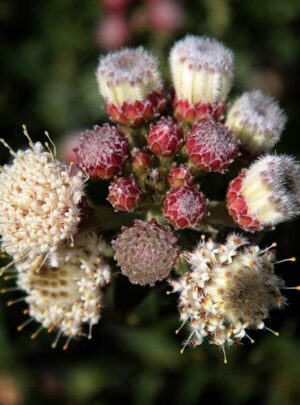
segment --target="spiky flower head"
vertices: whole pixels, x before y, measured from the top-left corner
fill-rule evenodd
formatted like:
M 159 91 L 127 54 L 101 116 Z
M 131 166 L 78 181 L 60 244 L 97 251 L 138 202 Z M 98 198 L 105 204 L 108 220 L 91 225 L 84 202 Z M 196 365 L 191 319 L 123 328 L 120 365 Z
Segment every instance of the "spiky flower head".
M 184 140 L 184 136 L 183 129 L 181 125 L 175 123 L 173 119 L 169 117 L 162 117 L 159 121 L 155 123 L 150 125 L 150 129 L 146 139 L 150 150 L 155 154 L 161 156 L 173 156 L 179 151 L 183 144 Z
M 200 346 L 204 340 L 219 346 L 229 345 L 240 342 L 243 337 L 248 337 L 246 329 L 265 329 L 264 320 L 269 316 L 272 309 L 279 308 L 286 302 L 280 290 L 284 286 L 284 282 L 274 274 L 274 254 L 268 249 L 262 250 L 256 245 L 243 246 L 249 244 L 248 240 L 237 234 L 232 234 L 227 239 L 225 244 L 220 244 L 210 240 L 203 239 L 192 253 L 185 254 L 191 266 L 191 270 L 178 279 L 171 281 L 173 292 L 179 293 L 179 308 L 181 321 L 189 326 L 190 334 L 185 345 Z
M 16 262 L 23 260 L 33 260 L 40 255 L 47 256 L 51 253 L 54 253 L 63 242 L 71 238 L 76 234 L 81 218 L 80 204 L 84 195 L 84 183 L 86 176 L 77 165 L 67 165 L 58 161 L 53 154 L 45 150 L 41 143 L 33 144 L 30 139 L 30 148 L 16 152 L 10 149 L 13 159 L 11 163 L 0 169 L 0 234 L 2 238 L 2 250 L 13 257 Z M 3 140 L 4 145 L 8 146 Z
M 168 175 L 168 181 L 171 187 L 191 186 L 192 185 L 194 181 L 194 177 L 191 170 L 189 168 L 187 164 L 181 164 L 181 165 L 173 167 L 171 169 Z
M 115 258 L 118 264 L 121 268 L 122 273 L 127 276 L 132 284 L 146 285 L 147 284 L 154 285 L 157 281 L 165 279 L 169 274 L 176 262 L 178 256 L 177 237 L 171 231 L 169 227 L 159 225 L 155 220 L 149 221 L 135 220 L 133 227 L 123 227 L 121 233 L 113 244 L 115 252 Z
M 78 162 L 86 171 L 91 177 L 99 177 L 105 179 L 107 179 L 121 172 L 122 168 L 128 157 L 128 142 L 126 138 L 118 132 L 116 128 L 106 124 L 102 126 L 95 125 L 92 130 L 88 130 L 84 132 L 78 146 L 75 150 Z
M 140 204 L 142 195 L 142 191 L 140 186 L 138 182 L 132 177 L 122 177 L 114 180 L 109 187 L 108 200 L 116 210 L 129 212 L 133 210 Z
M 202 121 L 191 128 L 187 135 L 186 147 L 187 153 L 189 158 L 196 167 L 202 171 L 215 172 L 219 172 L 224 173 L 228 167 L 235 159 L 238 155 L 239 151 L 239 143 L 221 123 L 212 121 Z
M 29 306 L 29 315 L 31 319 L 40 323 L 39 332 L 44 328 L 58 332 L 57 337 L 64 335 L 69 338 L 67 342 L 72 338 L 83 335 L 83 327 L 85 323 L 89 324 L 89 337 L 91 337 L 91 327 L 99 322 L 102 297 L 100 288 L 106 285 L 110 280 L 111 275 L 110 268 L 103 258 L 107 247 L 102 237 L 92 231 L 80 234 L 76 239 L 74 247 L 63 246 L 58 253 L 61 258 L 58 268 L 48 265 L 44 265 L 38 269 L 33 265 L 25 272 L 20 266 L 17 281 L 19 287 L 27 293 L 25 300 Z M 36 336 L 35 332 L 32 337 Z
M 140 125 L 158 116 L 165 106 L 166 102 L 163 93 L 163 86 L 158 67 L 158 61 L 142 47 L 136 48 L 125 48 L 119 51 L 113 52 L 101 58 L 96 74 L 100 93 L 103 97 L 106 103 L 106 110 L 112 120 L 123 125 Z
M 183 186 L 181 187 L 176 187 L 170 190 L 166 195 L 163 208 L 164 216 L 170 224 L 177 228 L 196 228 L 207 214 L 207 201 L 203 193 L 199 191 L 196 187 L 189 187 Z
M 209 116 L 217 117 L 221 115 L 224 110 L 224 103 L 231 87 L 233 72 L 233 53 L 220 42 L 211 38 L 188 35 L 174 44 L 170 54 L 170 64 L 173 82 L 175 89 L 174 112 L 176 118 L 180 120 L 192 123 L 200 120 Z
M 294 218 L 300 214 L 300 165 L 294 161 L 292 157 L 283 155 L 266 155 L 253 162 L 249 169 L 242 170 L 238 177 L 233 180 L 229 185 L 227 193 L 227 206 L 230 214 L 242 229 L 250 232 L 254 232 L 266 229 L 271 229 L 276 225 Z
M 245 149 L 253 155 L 256 155 L 264 152 L 268 152 L 279 140 L 286 122 L 286 117 L 283 111 L 275 100 L 259 91 L 251 91 L 245 93 L 235 101 L 229 110 L 226 121 L 226 125 L 232 132 L 235 137 L 239 139 Z

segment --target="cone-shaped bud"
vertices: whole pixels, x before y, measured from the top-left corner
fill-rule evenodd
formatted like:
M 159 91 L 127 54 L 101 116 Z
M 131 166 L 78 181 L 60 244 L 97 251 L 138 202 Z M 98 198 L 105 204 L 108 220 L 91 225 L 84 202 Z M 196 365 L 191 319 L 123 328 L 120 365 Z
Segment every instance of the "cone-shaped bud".
M 300 165 L 294 161 L 291 157 L 283 155 L 267 155 L 253 162 L 249 169 L 242 170 L 239 176 L 230 182 L 227 194 L 227 204 L 229 212 L 232 217 L 242 229 L 252 232 L 267 229 L 272 229 L 275 225 L 289 220 L 300 214 Z
M 233 53 L 221 43 L 214 39 L 205 37 L 200 37 L 188 35 L 180 41 L 176 42 L 171 51 L 170 56 L 170 64 L 173 82 L 175 90 L 174 107 L 174 115 L 179 120 L 190 123 L 197 122 L 208 117 L 218 117 L 223 113 L 226 98 L 231 87 L 233 72 Z
M 106 179 L 120 173 L 123 165 L 127 159 L 128 155 L 128 140 L 118 132 L 117 129 L 107 124 L 106 124 L 101 127 L 97 125 L 92 130 L 88 130 L 84 132 L 78 146 L 75 150 L 79 164 L 82 166 L 91 177 L 98 177 Z
M 121 233 L 113 244 L 115 251 L 115 258 L 118 264 L 121 268 L 122 273 L 128 277 L 131 283 L 136 284 L 144 285 L 148 284 L 152 285 L 156 282 L 167 277 L 175 264 L 178 256 L 177 238 L 168 227 L 159 225 L 155 220 L 149 222 L 140 220 L 136 220 L 133 226 L 129 228 L 123 227 Z
M 175 123 L 173 119 L 169 117 L 167 118 L 163 117 L 156 123 L 150 125 L 150 129 L 149 133 L 147 137 L 147 142 L 150 149 L 154 154 L 162 156 L 173 156 L 179 151 L 182 146 L 184 141 L 184 137 L 183 130 L 181 126 Z
M 139 205 L 141 201 L 142 191 L 138 182 L 132 177 L 123 177 L 115 179 L 109 188 L 108 200 L 116 210 L 121 211 L 126 211 L 128 212 L 133 210 Z
M 177 187 L 168 192 L 165 199 L 163 209 L 164 215 L 168 222 L 176 228 L 196 228 L 207 214 L 207 201 L 203 193 L 200 192 L 197 188 L 189 187 Z
M 147 152 L 145 150 L 137 148 L 133 148 L 131 152 L 131 158 L 132 168 L 135 173 L 144 173 L 150 168 L 151 164 L 151 158 Z
M 282 307 L 285 302 L 280 290 L 284 286 L 284 282 L 274 274 L 274 254 L 267 249 L 261 251 L 258 246 L 252 245 L 245 247 L 240 247 L 250 242 L 236 234 L 229 236 L 225 244 L 219 244 L 211 240 L 202 240 L 194 251 L 186 256 L 191 266 L 191 270 L 178 279 L 170 282 L 174 292 L 179 293 L 179 309 L 181 321 L 189 326 L 190 334 L 184 345 L 199 346 L 205 339 L 211 344 L 221 346 L 235 344 L 239 344 L 242 338 L 247 337 L 252 341 L 247 334 L 246 329 L 265 329 L 264 320 L 269 317 L 270 310 Z
M 286 122 L 286 116 L 274 99 L 265 95 L 259 91 L 252 91 L 245 93 L 235 101 L 229 110 L 227 116 L 226 125 L 232 132 L 235 137 L 239 139 L 244 149 L 253 155 L 268 152 L 279 140 Z
M 100 92 L 106 103 L 106 110 L 110 117 L 113 121 L 123 125 L 130 125 L 134 126 L 143 124 L 158 116 L 165 106 L 166 102 L 163 93 L 163 87 L 158 67 L 158 62 L 154 57 L 141 47 L 133 49 L 127 48 L 111 53 L 100 59 L 100 63 L 96 74 Z
M 211 171 L 224 173 L 228 167 L 238 155 L 239 151 L 239 143 L 224 126 L 220 123 L 212 121 L 203 121 L 193 126 L 187 135 L 186 147 L 189 158 L 197 168 L 203 171 L 211 172 Z
M 182 164 L 180 165 L 172 168 L 169 173 L 168 177 L 168 181 L 171 187 L 173 188 L 175 187 L 190 186 L 192 185 L 194 181 L 194 177 L 192 173 L 187 164 Z

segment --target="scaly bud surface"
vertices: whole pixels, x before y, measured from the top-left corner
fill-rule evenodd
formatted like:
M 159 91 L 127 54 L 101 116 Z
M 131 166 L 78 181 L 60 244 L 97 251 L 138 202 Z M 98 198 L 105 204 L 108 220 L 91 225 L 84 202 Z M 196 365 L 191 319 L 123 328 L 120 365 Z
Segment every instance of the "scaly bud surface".
M 130 177 L 127 178 L 123 177 L 121 178 L 117 178 L 109 187 L 108 200 L 116 210 L 129 212 L 135 209 L 139 205 L 141 201 L 142 191 L 138 182 L 134 178 Z
M 164 95 L 162 82 L 158 68 L 158 63 L 156 59 L 142 47 L 132 49 L 127 48 L 111 53 L 106 56 L 101 58 L 96 74 L 100 93 L 103 97 L 106 103 L 106 110 L 112 120 L 119 124 L 132 126 L 141 125 L 157 117 L 164 108 L 166 103 Z
M 218 118 L 223 113 L 225 102 L 231 86 L 233 71 L 233 53 L 217 40 L 211 38 L 188 35 L 180 41 L 176 42 L 171 51 L 170 56 L 170 64 L 173 82 L 175 90 L 174 107 L 174 115 L 178 120 L 190 123 L 197 122 L 205 118 L 210 117 Z
M 184 141 L 184 137 L 183 130 L 181 125 L 176 124 L 172 118 L 168 117 L 162 117 L 159 121 L 152 125 L 151 123 L 149 133 L 147 137 L 147 142 L 150 149 L 154 154 L 162 156 L 173 156 L 179 151 L 182 146 Z
M 170 171 L 168 177 L 168 181 L 171 187 L 173 188 L 175 187 L 190 186 L 192 185 L 194 181 L 194 177 L 192 173 L 187 164 L 182 164 L 177 167 L 173 167 Z
M 194 228 L 201 223 L 202 219 L 207 215 L 207 201 L 203 193 L 196 188 L 190 187 L 178 187 L 170 190 L 166 195 L 163 209 L 164 215 L 168 222 L 176 228 Z
M 203 121 L 193 126 L 187 135 L 186 147 L 189 158 L 196 167 L 202 171 L 224 173 L 228 167 L 238 155 L 239 149 L 239 143 L 221 123 L 210 121 Z
M 239 176 L 230 182 L 227 194 L 227 204 L 229 212 L 232 217 L 242 229 L 252 232 L 268 229 L 272 229 L 275 225 L 289 220 L 300 214 L 300 165 L 294 161 L 291 157 L 283 155 L 267 155 L 257 160 L 247 169 L 242 170 Z
M 131 228 L 123 227 L 121 233 L 113 244 L 115 251 L 115 258 L 118 264 L 121 268 L 122 273 L 128 277 L 131 283 L 136 284 L 144 285 L 148 284 L 153 285 L 158 281 L 167 277 L 175 264 L 178 256 L 177 237 L 171 231 L 169 227 L 159 225 L 155 220 L 149 221 L 135 220 L 134 224 Z
M 128 157 L 128 140 L 118 132 L 117 129 L 107 124 L 106 124 L 101 127 L 97 125 L 92 130 L 88 130 L 84 132 L 78 146 L 75 150 L 78 162 L 86 171 L 91 177 L 107 179 L 121 172 L 123 166 Z

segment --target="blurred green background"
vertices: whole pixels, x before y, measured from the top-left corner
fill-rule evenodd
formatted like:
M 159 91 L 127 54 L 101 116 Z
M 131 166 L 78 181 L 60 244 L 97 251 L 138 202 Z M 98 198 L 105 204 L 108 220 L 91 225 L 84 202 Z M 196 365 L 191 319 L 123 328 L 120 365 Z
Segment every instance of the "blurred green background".
M 25 122 L 34 140 L 42 140 L 44 129 L 48 131 L 60 148 L 61 156 L 67 153 L 63 146 L 68 135 L 106 120 L 95 81 L 95 68 L 100 54 L 123 45 L 144 45 L 160 57 L 162 73 L 168 83 L 168 50 L 174 41 L 187 33 L 214 36 L 222 40 L 235 51 L 236 59 L 235 81 L 231 97 L 245 90 L 259 88 L 279 99 L 289 118 L 283 139 L 275 150 L 293 154 L 300 158 L 299 70 L 300 52 L 299 32 L 300 20 L 300 0 L 209 0 L 178 2 L 171 0 L 88 0 L 84 1 L 74 0 L 0 0 L 0 20 L 1 30 L 0 47 L 1 63 L 0 116 L 1 134 L 15 149 L 26 144 L 20 127 Z M 188 349 L 183 356 L 179 354 L 180 345 L 186 334 L 174 335 L 178 322 L 175 297 L 165 296 L 162 285 L 152 290 L 132 286 L 120 275 L 108 291 L 103 319 L 95 330 L 93 341 L 73 342 L 67 352 L 49 348 L 53 337 L 44 333 L 34 341 L 29 340 L 30 331 L 16 332 L 16 327 L 24 318 L 21 305 L 8 309 L 5 305 L 5 297 L 1 297 L 0 308 L 0 404 L 118 404 L 126 402 L 134 405 L 219 403 L 224 404 L 258 404 L 287 405 L 300 403 L 300 330 L 299 326 L 300 294 L 291 291 L 288 295 L 290 305 L 282 312 L 274 313 L 269 325 L 280 332 L 280 338 L 264 332 L 252 334 L 256 341 L 255 345 L 248 344 L 228 350 L 229 365 L 224 366 L 221 352 L 216 348 L 205 345 L 197 349 Z M 276 231 L 266 235 L 262 244 L 278 241 L 278 257 L 298 256 L 299 251 L 299 221 L 277 227 Z M 289 285 L 300 284 L 300 272 L 297 264 L 288 263 L 277 268 Z M 7 152 L 1 147 L 0 154 L 1 163 L 8 160 Z

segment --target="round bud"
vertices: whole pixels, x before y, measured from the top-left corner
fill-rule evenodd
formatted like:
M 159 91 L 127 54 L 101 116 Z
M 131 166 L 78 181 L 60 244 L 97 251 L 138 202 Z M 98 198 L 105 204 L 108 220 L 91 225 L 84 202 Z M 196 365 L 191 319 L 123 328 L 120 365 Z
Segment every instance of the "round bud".
M 234 138 L 232 136 L 224 126 L 220 123 L 212 121 L 204 121 L 194 125 L 187 135 L 186 147 L 189 158 L 197 168 L 203 171 L 224 173 L 228 167 L 238 155 L 239 149 L 239 142 Z
M 151 164 L 151 158 L 149 155 L 145 150 L 137 148 L 133 148 L 131 152 L 131 156 L 132 168 L 135 173 L 143 173 L 145 172 L 150 168 Z
M 183 164 L 177 167 L 173 167 L 170 171 L 168 177 L 168 181 L 171 187 L 173 188 L 175 187 L 190 186 L 193 184 L 194 180 L 193 174 L 192 173 L 188 166 L 189 165 Z
M 207 201 L 203 193 L 195 188 L 189 187 L 177 187 L 168 192 L 165 199 L 163 209 L 164 215 L 168 222 L 176 228 L 194 228 L 198 226 L 207 213 Z
M 142 191 L 138 183 L 134 178 L 130 177 L 121 177 L 123 178 L 118 178 L 113 181 L 109 188 L 108 200 L 116 210 L 121 211 L 126 211 L 128 212 L 133 210 L 139 205 L 141 201 Z
M 227 206 L 230 214 L 242 229 L 250 232 L 254 232 L 266 229 L 272 229 L 275 225 L 289 220 L 300 214 L 300 165 L 294 161 L 291 157 L 282 155 L 267 155 L 257 160 L 247 169 L 242 170 L 238 177 L 233 180 L 229 185 L 227 193 Z
M 235 137 L 239 139 L 244 149 L 253 155 L 268 152 L 279 140 L 286 122 L 286 117 L 284 113 L 280 108 L 277 102 L 259 91 L 253 91 L 245 93 L 235 101 L 229 110 L 227 116 L 226 125 L 232 132 Z
M 121 172 L 123 165 L 127 159 L 128 155 L 128 140 L 118 132 L 117 129 L 107 124 L 106 124 L 101 127 L 97 125 L 92 130 L 88 130 L 84 132 L 78 146 L 75 150 L 79 164 L 80 163 L 91 177 L 99 177 L 105 179 L 107 179 Z
M 221 43 L 214 39 L 205 37 L 200 37 L 188 35 L 180 41 L 176 42 L 171 51 L 170 56 L 170 64 L 173 82 L 175 90 L 174 107 L 174 115 L 178 120 L 190 123 L 197 122 L 208 117 L 218 117 L 223 113 L 226 99 L 231 86 L 233 71 L 233 53 Z
M 175 123 L 173 119 L 169 117 L 168 118 L 162 117 L 157 123 L 151 124 L 149 133 L 147 137 L 147 142 L 151 151 L 156 155 L 165 156 L 173 156 L 179 151 L 182 146 L 184 141 L 184 137 L 183 130 L 181 126 Z
M 137 284 L 144 285 L 148 284 L 152 285 L 156 282 L 167 277 L 175 264 L 178 256 L 177 238 L 168 227 L 159 225 L 155 220 L 149 221 L 135 220 L 134 224 L 131 228 L 123 227 L 121 233 L 113 244 L 115 251 L 115 259 L 120 267 L 123 274 L 127 276 L 132 284 Z
M 97 70 L 97 79 L 100 93 L 103 97 L 106 103 L 106 110 L 110 117 L 113 121 L 122 125 L 130 125 L 132 126 L 141 125 L 157 117 L 164 108 L 166 103 L 163 93 L 163 87 L 162 82 L 158 68 L 158 62 L 153 56 L 141 47 L 133 49 L 127 48 L 111 53 L 106 56 L 101 58 L 99 66 Z

